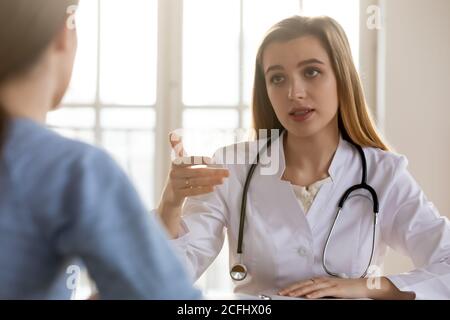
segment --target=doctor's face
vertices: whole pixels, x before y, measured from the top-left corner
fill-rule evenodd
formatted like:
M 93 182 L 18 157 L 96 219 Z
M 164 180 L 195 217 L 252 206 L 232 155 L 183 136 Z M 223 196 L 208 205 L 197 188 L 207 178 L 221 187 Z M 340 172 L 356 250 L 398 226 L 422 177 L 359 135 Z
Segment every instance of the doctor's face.
M 273 42 L 266 47 L 263 54 L 263 66 L 268 95 L 275 112 L 280 122 L 288 132 L 298 137 L 308 137 L 328 129 L 334 132 L 338 125 L 337 118 L 338 98 L 336 78 L 326 50 L 322 46 L 320 41 L 315 36 L 304 36 L 285 42 Z

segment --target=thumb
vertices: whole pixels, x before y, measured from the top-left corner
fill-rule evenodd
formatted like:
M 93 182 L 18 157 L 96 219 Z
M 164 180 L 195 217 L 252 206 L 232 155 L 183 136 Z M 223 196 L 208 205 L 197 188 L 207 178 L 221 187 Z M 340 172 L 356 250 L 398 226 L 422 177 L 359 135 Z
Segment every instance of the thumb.
M 172 148 L 175 152 L 176 157 L 183 157 L 187 156 L 187 154 L 183 146 L 182 139 L 179 135 L 174 132 L 173 132 L 169 134 L 169 140 Z

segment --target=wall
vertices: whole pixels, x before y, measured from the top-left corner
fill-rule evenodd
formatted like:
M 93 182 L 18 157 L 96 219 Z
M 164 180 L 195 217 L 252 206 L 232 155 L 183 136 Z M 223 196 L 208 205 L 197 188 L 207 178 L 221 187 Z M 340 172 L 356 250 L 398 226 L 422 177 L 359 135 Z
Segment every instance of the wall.
M 379 88 L 383 93 L 377 105 L 385 116 L 383 122 L 385 137 L 398 152 L 407 156 L 409 160 L 409 170 L 441 213 L 450 217 L 450 195 L 449 191 L 450 171 L 450 0 L 386 0 L 382 2 L 384 9 L 384 26 L 382 31 L 385 42 L 380 44 L 381 51 L 384 55 L 381 60 L 385 62 L 384 74 L 379 75 L 384 87 Z M 407 259 L 397 255 L 390 254 L 385 269 L 387 273 L 403 271 L 411 266 Z

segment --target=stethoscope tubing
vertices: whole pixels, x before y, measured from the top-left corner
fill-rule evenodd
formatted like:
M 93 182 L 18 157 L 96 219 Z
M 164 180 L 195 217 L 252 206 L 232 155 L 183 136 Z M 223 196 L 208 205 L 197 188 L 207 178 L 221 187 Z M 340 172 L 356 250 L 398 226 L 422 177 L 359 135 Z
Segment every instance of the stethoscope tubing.
M 342 277 L 342 275 L 329 270 L 326 265 L 326 253 L 331 235 L 341 211 L 344 206 L 346 201 L 354 191 L 362 189 L 368 191 L 372 197 L 374 218 L 373 226 L 372 247 L 369 262 L 364 272 L 359 278 L 364 278 L 367 274 L 368 270 L 373 260 L 376 236 L 376 230 L 379 208 L 378 197 L 376 191 L 371 186 L 366 183 L 367 179 L 367 161 L 362 147 L 351 141 L 349 141 L 358 151 L 361 160 L 362 170 L 361 183 L 353 186 L 347 189 L 342 196 L 338 204 L 338 209 L 331 227 L 323 250 L 322 265 L 327 274 L 338 277 Z M 242 260 L 243 248 L 243 236 L 246 215 L 247 195 L 251 180 L 253 176 L 254 172 L 260 161 L 260 153 L 263 150 L 257 152 L 256 162 L 252 164 L 247 175 L 243 190 L 241 203 L 237 252 L 240 261 L 234 266 L 230 272 L 231 277 L 236 281 L 240 281 L 246 278 L 247 273 L 247 269 Z M 267 150 L 271 145 L 272 141 L 271 137 L 269 137 L 264 149 Z M 233 276 L 233 274 L 240 273 L 232 270 L 246 270 L 238 277 Z

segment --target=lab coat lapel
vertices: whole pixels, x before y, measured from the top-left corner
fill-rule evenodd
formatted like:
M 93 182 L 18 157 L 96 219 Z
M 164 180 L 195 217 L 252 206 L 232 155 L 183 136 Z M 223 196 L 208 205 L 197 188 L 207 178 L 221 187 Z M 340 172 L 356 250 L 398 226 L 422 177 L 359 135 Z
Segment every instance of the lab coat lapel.
M 333 157 L 328 173 L 332 180 L 322 185 L 317 194 L 306 216 L 307 220 L 312 231 L 314 233 L 315 229 L 319 227 L 326 226 L 328 227 L 334 218 L 337 208 L 338 202 L 341 196 L 338 191 L 338 186 L 342 175 L 345 170 L 345 165 L 348 158 L 351 153 L 351 145 L 341 137 L 338 147 Z
M 328 228 L 335 214 L 340 196 L 338 189 L 339 182 L 345 170 L 346 161 L 351 153 L 351 145 L 341 137 L 336 151 L 329 169 L 331 181 L 322 185 L 313 202 L 311 207 L 306 215 L 300 206 L 290 183 L 281 179 L 285 169 L 285 160 L 283 142 L 284 132 L 280 138 L 272 142 L 271 152 L 261 152 L 259 165 L 249 189 L 249 195 L 257 211 L 258 219 L 263 219 L 270 228 L 269 232 L 277 235 L 273 241 L 283 243 L 282 238 L 285 240 L 299 233 L 312 241 L 312 235 L 316 228 Z M 279 230 L 290 231 L 279 234 Z M 289 228 L 285 229 L 288 224 Z
M 270 152 L 262 152 L 260 156 L 260 164 L 255 173 L 254 180 L 250 186 L 249 193 L 252 203 L 254 203 L 257 210 L 258 218 L 265 221 L 264 225 L 270 226 L 270 230 L 274 243 L 278 243 L 282 244 L 288 242 L 298 235 L 311 239 L 311 231 L 306 220 L 305 215 L 297 200 L 292 188 L 289 182 L 280 179 L 285 169 L 285 163 L 283 143 L 284 132 L 279 139 L 273 140 Z

